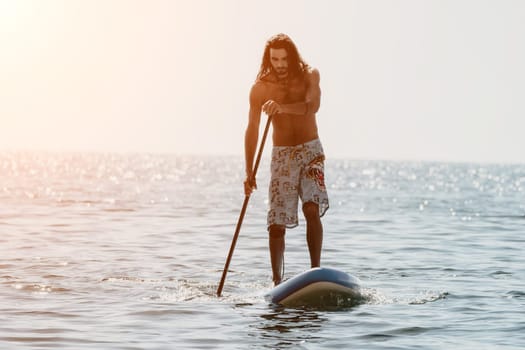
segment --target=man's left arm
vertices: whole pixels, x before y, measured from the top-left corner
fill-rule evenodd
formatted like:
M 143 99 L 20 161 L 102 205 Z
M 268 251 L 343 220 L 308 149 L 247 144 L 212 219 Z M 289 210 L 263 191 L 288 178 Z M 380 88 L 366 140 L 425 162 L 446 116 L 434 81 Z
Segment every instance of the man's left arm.
M 314 68 L 306 74 L 307 86 L 305 97 L 305 101 L 303 102 L 282 105 L 283 112 L 281 113 L 300 115 L 311 115 L 317 113 L 320 107 L 321 90 L 320 87 L 320 75 L 318 70 Z
M 305 110 L 306 110 L 304 114 L 316 114 L 320 107 L 321 92 L 320 85 L 320 75 L 318 70 L 314 68 L 307 75 L 308 82 L 307 89 L 305 97 Z

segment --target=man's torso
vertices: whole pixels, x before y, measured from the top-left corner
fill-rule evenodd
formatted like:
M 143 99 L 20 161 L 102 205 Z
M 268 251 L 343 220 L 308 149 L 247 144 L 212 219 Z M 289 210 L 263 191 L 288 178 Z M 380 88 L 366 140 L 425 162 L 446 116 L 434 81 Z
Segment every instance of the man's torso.
M 272 116 L 273 136 L 273 144 L 276 146 L 292 146 L 302 144 L 318 138 L 317 126 L 315 116 L 312 112 L 306 115 L 279 114 Z M 267 79 L 263 79 L 256 82 L 256 84 L 260 84 L 260 91 L 262 95 L 262 103 L 268 100 L 273 100 L 281 104 L 291 104 L 304 102 L 307 88 L 307 79 L 302 77 L 294 79 L 286 83 L 279 82 L 271 77 Z

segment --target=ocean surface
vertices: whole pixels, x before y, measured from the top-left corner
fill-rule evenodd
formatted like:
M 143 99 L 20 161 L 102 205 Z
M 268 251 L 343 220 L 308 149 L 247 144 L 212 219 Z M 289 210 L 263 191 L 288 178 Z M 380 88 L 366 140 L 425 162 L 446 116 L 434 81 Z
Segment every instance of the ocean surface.
M 322 265 L 338 268 L 361 279 L 364 299 L 356 306 L 334 309 L 284 308 L 268 304 L 263 296 L 272 286 L 265 225 L 269 163 L 264 157 L 258 176 L 259 190 L 252 195 L 221 298 L 215 295 L 244 197 L 242 191 L 243 157 L 222 157 L 128 154 L 0 152 L 0 349 L 457 349 L 525 349 L 525 165 L 374 161 L 327 159 L 326 176 L 331 205 L 323 220 L 325 230 Z M 286 279 L 310 267 L 302 219 L 300 226 L 287 232 Z

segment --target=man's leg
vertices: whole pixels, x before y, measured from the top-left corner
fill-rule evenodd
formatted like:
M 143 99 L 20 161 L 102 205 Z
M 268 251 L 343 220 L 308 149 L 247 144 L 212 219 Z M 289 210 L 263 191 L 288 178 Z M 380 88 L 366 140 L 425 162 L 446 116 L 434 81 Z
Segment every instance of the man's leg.
M 281 281 L 282 277 L 282 271 L 284 255 L 285 243 L 285 228 L 280 225 L 271 225 L 269 229 L 269 246 L 273 278 L 274 285 L 278 285 Z
M 312 202 L 308 202 L 303 205 L 303 212 L 305 216 L 307 227 L 306 231 L 307 239 L 311 262 L 311 267 L 319 267 L 320 265 L 321 252 L 323 236 L 323 229 L 321 221 L 319 214 L 319 207 L 317 203 Z

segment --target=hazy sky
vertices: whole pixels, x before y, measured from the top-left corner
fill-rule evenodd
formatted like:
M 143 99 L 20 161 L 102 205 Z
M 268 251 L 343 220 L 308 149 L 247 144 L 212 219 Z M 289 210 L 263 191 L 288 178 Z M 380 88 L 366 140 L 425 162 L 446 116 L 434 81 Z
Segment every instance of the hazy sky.
M 295 41 L 304 59 L 321 72 L 322 104 L 318 116 L 320 134 L 328 157 L 462 161 L 525 162 L 525 1 L 495 0 L 306 1 L 192 0 L 169 1 L 93 0 L 0 0 L 0 150 L 123 151 L 182 153 L 242 154 L 248 107 L 248 92 L 258 70 L 265 41 L 273 34 L 284 31 Z

